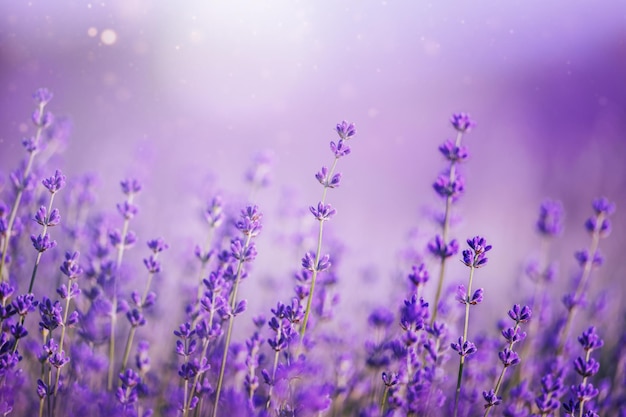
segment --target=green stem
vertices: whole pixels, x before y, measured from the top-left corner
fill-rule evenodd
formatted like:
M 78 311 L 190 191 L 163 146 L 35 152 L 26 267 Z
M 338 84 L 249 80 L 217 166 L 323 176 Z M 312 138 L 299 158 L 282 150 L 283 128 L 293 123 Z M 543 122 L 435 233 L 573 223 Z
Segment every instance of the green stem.
M 212 416 L 216 417 L 218 408 L 220 394 L 221 392 L 226 363 L 232 332 L 234 322 L 233 317 L 230 316 L 226 339 L 221 363 L 216 395 Z M 242 273 L 244 260 L 240 259 L 238 263 L 233 291 L 231 295 L 231 310 L 234 310 L 236 306 L 238 288 Z M 252 235 L 248 233 L 242 252 L 245 253 L 250 243 Z
M 266 410 L 269 409 L 271 403 L 271 399 L 273 390 L 273 387 L 275 383 L 275 379 L 277 367 L 279 356 L 279 351 L 275 351 L 275 352 L 272 375 L 272 385 L 270 385 L 268 395 L 268 399 L 266 405 Z
M 380 405 L 381 415 L 381 417 L 384 417 L 385 408 L 387 401 L 388 394 L 389 388 L 388 386 L 385 386 L 384 392 L 382 398 Z
M 467 294 L 465 306 L 465 318 L 464 323 L 463 338 L 462 340 L 463 344 L 467 341 L 467 337 L 469 320 L 469 306 L 470 308 L 469 300 L 471 296 L 471 292 L 473 277 L 475 268 L 472 264 L 470 267 L 470 274 L 468 286 L 467 290 Z M 460 360 L 455 397 L 455 401 L 454 410 L 453 416 L 456 417 L 458 413 L 458 405 L 460 396 L 463 370 L 464 368 L 465 356 L 461 354 Z M 460 348 L 462 349 L 462 345 Z
M 70 303 L 69 293 L 66 301 L 63 320 L 62 327 L 62 331 L 59 346 L 60 351 L 63 352 L 64 341 L 66 332 L 66 325 L 68 314 L 69 307 Z M 60 372 L 61 368 L 57 370 L 54 388 L 54 394 L 55 400 L 57 395 L 60 376 Z M 72 283 L 68 283 L 68 288 L 70 284 Z
M 126 342 L 124 354 L 122 362 L 121 372 L 124 372 L 126 369 L 135 333 L 137 328 L 135 326 L 131 326 L 128 337 Z M 147 281 L 140 303 L 142 303 L 138 307 L 139 311 L 143 313 L 143 307 L 146 301 L 154 274 L 153 272 L 149 272 Z M 159 254 L 154 254 L 155 261 Z
M 585 399 L 582 399 L 580 403 L 580 406 L 579 417 L 583 417 L 584 407 L 585 401 L 586 403 Z M 588 364 L 590 358 L 591 352 L 593 350 L 590 349 L 586 351 L 586 355 L 585 360 Z M 588 378 L 586 375 L 583 379 L 582 384 L 585 386 Z
M 28 293 L 32 293 L 33 288 L 36 275 L 38 268 L 43 252 L 38 252 L 36 260 L 34 266 L 28 290 Z M 47 215 L 44 221 L 43 229 L 42 233 L 42 237 L 46 235 L 48 227 L 48 222 L 52 208 L 52 206 L 54 199 L 55 193 L 52 193 L 50 199 L 47 211 Z
M 445 276 L 445 266 L 447 258 L 443 257 L 441 259 L 436 295 L 433 309 L 433 313 L 430 324 L 433 325 L 438 315 L 438 306 L 442 291 L 443 283 Z M 452 196 L 446 197 L 445 210 L 442 229 L 442 237 L 443 243 L 447 245 L 450 226 L 450 222 L 452 203 Z M 456 175 L 456 163 L 451 160 L 449 172 L 449 182 L 453 181 Z M 458 132 L 456 138 L 455 145 L 459 148 L 463 136 L 462 132 Z
M 305 313 L 300 332 L 300 340 L 303 342 L 306 331 L 309 317 L 311 309 L 317 275 L 318 275 L 317 266 L 321 256 L 321 252 L 324 220 L 319 220 L 318 240 L 315 258 L 314 269 L 312 273 L 311 285 L 307 301 Z M 339 158 L 336 156 L 327 177 L 329 180 L 333 175 Z M 327 184 L 324 184 L 324 186 L 321 203 L 325 204 L 327 193 L 329 188 Z
M 587 285 L 587 282 L 590 276 L 597 250 L 599 246 L 600 234 L 599 230 L 597 230 L 592 233 L 592 239 L 589 250 L 589 259 L 584 265 L 580 280 L 574 294 L 574 300 L 578 300 L 582 294 Z M 576 305 L 574 305 L 568 312 L 565 325 L 561 334 L 560 340 L 557 351 L 557 356 L 560 356 L 563 352 L 564 347 L 568 337 L 569 337 L 570 328 L 574 318 L 576 309 Z M 595 221 L 599 228 L 604 219 L 604 214 L 600 213 Z
M 3 274 L 8 250 L 9 242 L 17 213 L 23 194 L 25 188 L 21 187 L 17 190 L 16 197 L 10 213 L 4 240 L 0 257 L 0 279 L 5 280 L 5 275 Z M 39 115 L 37 123 L 38 127 L 35 137 L 35 145 L 38 145 L 42 133 L 44 128 L 41 125 L 44 114 L 44 104 L 39 104 Z M 38 151 L 34 151 L 30 153 L 22 178 L 26 179 L 30 174 L 33 164 L 35 155 Z M 8 272 L 6 275 L 8 281 Z
M 496 385 L 494 389 L 494 396 L 495 394 L 496 398 L 500 388 L 507 369 L 508 369 L 508 366 L 503 366 L 502 370 L 496 383 Z M 485 410 L 484 416 L 482 417 L 486 417 L 488 416 L 491 409 L 491 407 L 487 407 Z M 512 350 L 514 343 L 515 342 L 510 341 L 507 349 Z M 515 327 L 514 328 L 514 333 L 517 333 L 517 329 L 519 328 L 519 323 L 516 323 Z
M 121 236 L 121 241 L 118 247 L 115 271 L 113 275 L 113 288 L 111 314 L 110 334 L 109 343 L 109 363 L 107 383 L 107 389 L 110 391 L 113 387 L 115 355 L 115 330 L 117 319 L 117 307 L 118 303 L 117 296 L 117 283 L 124 252 L 126 236 L 128 232 L 129 224 L 129 219 L 125 218 L 123 225 Z M 127 199 L 128 203 L 132 203 L 134 194 L 130 193 Z

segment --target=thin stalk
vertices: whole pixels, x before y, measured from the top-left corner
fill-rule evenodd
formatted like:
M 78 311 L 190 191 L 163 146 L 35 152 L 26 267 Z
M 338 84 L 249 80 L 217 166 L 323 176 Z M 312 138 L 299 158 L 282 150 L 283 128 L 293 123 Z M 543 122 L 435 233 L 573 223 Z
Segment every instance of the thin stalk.
M 125 242 L 128 231 L 130 219 L 125 218 L 123 225 L 121 236 L 121 241 L 118 247 L 115 272 L 113 278 L 113 291 L 112 298 L 111 319 L 109 345 L 109 363 L 107 383 L 107 389 L 110 391 L 113 387 L 114 372 L 115 352 L 115 330 L 117 319 L 117 306 L 118 302 L 117 297 L 117 288 L 118 274 L 119 274 L 125 248 Z M 127 201 L 132 204 L 133 194 L 129 193 Z
M 211 308 L 209 318 L 209 323 L 208 328 L 212 328 L 215 310 L 215 295 L 213 295 L 213 297 L 211 301 Z M 195 417 L 199 416 L 203 405 L 204 399 L 204 397 L 201 397 L 198 405 L 195 410 Z M 203 374 L 201 378 L 205 378 L 205 374 Z
M 184 386 L 184 396 L 183 403 L 185 406 L 183 412 L 183 417 L 187 417 L 188 414 L 188 410 L 186 406 L 188 397 L 188 387 L 189 383 L 188 379 L 185 379 Z M 188 339 L 185 339 L 185 353 L 187 353 L 188 345 Z M 186 356 L 185 354 L 185 364 L 187 364 L 189 359 L 187 354 Z
M 194 379 L 189 396 L 188 400 L 185 404 L 185 409 L 184 413 L 188 413 L 191 407 L 191 403 L 194 397 L 195 393 L 195 389 L 198 382 L 202 374 L 199 372 L 195 375 Z M 206 354 L 206 352 L 208 348 L 209 341 L 208 336 L 205 341 L 203 343 L 203 347 L 202 352 L 200 357 L 202 361 L 202 359 Z
M 583 268 L 580 280 L 574 294 L 574 300 L 579 300 L 587 285 L 587 282 L 590 276 L 597 250 L 598 250 L 600 237 L 600 231 L 598 229 L 592 233 L 592 239 L 589 250 L 589 258 Z M 570 310 L 569 308 L 565 325 L 561 334 L 559 345 L 557 351 L 557 357 L 562 354 L 566 341 L 569 336 L 570 328 L 574 318 L 576 309 L 576 304 Z M 598 216 L 596 221 L 598 225 L 601 225 L 605 215 L 601 212 Z
M 272 384 L 269 389 L 268 395 L 268 399 L 266 405 L 266 410 L 269 409 L 271 403 L 271 399 L 273 390 L 273 386 L 274 386 L 277 367 L 279 356 L 279 351 L 275 351 L 275 352 L 272 375 Z
M 314 269 L 312 272 L 311 285 L 307 301 L 305 313 L 300 332 L 300 338 L 303 342 L 306 331 L 309 316 L 311 309 L 315 285 L 318 273 L 317 268 L 321 255 L 323 228 L 324 220 L 319 220 L 318 240 L 315 258 Z M 327 178 L 332 178 L 339 158 L 335 157 Z M 329 187 L 325 183 L 321 201 L 324 205 Z
M 122 362 L 121 372 L 124 372 L 126 369 L 134 337 L 137 327 L 131 326 L 128 337 L 126 342 L 124 354 Z M 153 272 L 149 272 L 147 281 L 141 300 L 141 304 L 138 308 L 140 312 L 143 312 L 143 305 L 145 304 L 151 285 L 154 274 Z M 157 253 L 153 256 L 157 259 Z
M 545 237 L 541 239 L 541 246 L 539 270 L 543 271 L 538 279 L 538 281 L 534 286 L 531 308 L 535 319 L 530 321 L 525 342 L 522 341 L 520 352 L 520 357 L 528 357 L 532 356 L 532 343 L 534 336 L 539 330 L 541 323 L 541 315 L 543 299 L 538 302 L 537 299 L 543 296 L 545 289 L 544 281 L 545 279 L 544 274 L 548 267 L 548 258 L 551 240 Z M 514 385 L 518 382 L 529 378 L 524 372 L 525 368 L 520 366 L 515 369 L 513 376 Z
M 384 417 L 384 414 L 388 396 L 389 388 L 386 384 L 385 387 L 381 401 L 380 406 L 381 413 L 381 417 Z
M 19 206 L 24 192 L 24 188 L 20 187 L 17 192 L 10 214 L 4 241 L 0 257 L 0 277 L 4 282 L 5 276 L 3 273 L 7 255 L 9 242 L 11 236 L 12 230 Z M 37 145 L 44 129 L 41 125 L 44 114 L 44 104 L 39 104 L 39 115 L 37 125 L 39 126 L 36 132 L 35 139 L 35 145 Z M 37 152 L 36 150 L 30 153 L 23 175 L 24 180 L 29 176 L 33 165 L 35 155 Z M 5 277 L 8 279 L 8 272 Z
M 469 319 L 469 309 L 470 305 L 468 301 L 471 296 L 471 290 L 473 278 L 475 268 L 472 264 L 470 267 L 470 274 L 468 286 L 467 290 L 467 294 L 465 308 L 465 317 L 464 324 L 463 337 L 462 341 L 464 344 L 467 340 L 467 338 Z M 454 410 L 453 416 L 456 417 L 458 413 L 458 406 L 460 395 L 461 390 L 462 376 L 464 367 L 465 359 L 465 355 L 461 355 L 460 360 L 455 397 L 455 401 Z
M 438 311 L 438 306 L 442 291 L 444 278 L 445 278 L 445 267 L 447 258 L 443 257 L 441 259 L 437 288 L 433 310 L 433 313 L 430 324 L 433 325 L 437 317 Z M 452 203 L 452 196 L 446 196 L 445 210 L 442 229 L 442 237 L 443 243 L 447 245 L 450 226 L 450 222 Z M 451 160 L 449 172 L 449 181 L 452 182 L 456 175 L 456 163 Z M 456 137 L 455 146 L 459 147 L 463 136 L 462 132 L 458 132 Z
M 66 325 L 68 314 L 69 307 L 70 303 L 70 298 L 68 294 L 66 301 L 63 320 L 61 337 L 60 339 L 59 348 L 61 352 L 64 350 L 63 348 L 66 331 Z M 54 394 L 55 400 L 57 395 L 60 376 L 60 372 L 61 368 L 59 368 L 56 374 L 54 389 Z
M 586 401 L 583 397 L 580 403 L 580 406 L 579 417 L 583 417 L 584 405 Z M 588 363 L 590 358 L 591 353 L 592 349 L 590 349 L 586 351 L 586 355 L 585 359 L 586 363 Z M 584 375 L 582 383 L 585 386 L 587 381 L 588 377 Z
M 502 370 L 499 376 L 494 389 L 494 394 L 497 399 L 497 395 L 501 386 L 503 379 L 508 368 L 507 366 L 503 366 Z M 491 409 L 491 407 L 485 408 L 485 412 L 483 417 L 487 417 L 488 416 Z M 514 344 L 514 342 L 509 342 L 509 344 L 508 349 L 511 350 Z M 519 323 L 516 323 L 515 328 L 516 332 L 519 327 Z
M 221 364 L 216 393 L 216 396 L 212 416 L 216 417 L 218 408 L 220 394 L 222 388 L 223 380 L 230 341 L 234 322 L 233 317 L 229 317 L 229 322 L 223 354 Z M 234 310 L 236 306 L 238 288 L 242 273 L 244 260 L 240 258 L 237 268 L 235 281 L 231 298 L 231 309 Z M 248 233 L 242 252 L 245 253 L 250 243 L 252 235 Z
M 200 301 L 202 296 L 203 290 L 202 291 L 203 284 L 202 280 L 206 271 L 206 267 L 208 262 L 203 260 L 201 263 L 201 267 L 198 276 L 198 287 L 196 300 L 196 304 L 200 305 Z M 209 250 L 213 235 L 213 228 L 211 227 L 207 236 L 203 250 L 205 254 Z
M 27 293 L 32 293 L 33 288 L 36 275 L 38 268 L 43 252 L 38 252 L 32 273 L 28 291 Z M 52 193 L 50 199 L 46 218 L 44 220 L 43 230 L 42 233 L 42 237 L 46 235 L 48 227 L 48 222 L 52 208 L 52 206 L 54 199 L 55 193 Z

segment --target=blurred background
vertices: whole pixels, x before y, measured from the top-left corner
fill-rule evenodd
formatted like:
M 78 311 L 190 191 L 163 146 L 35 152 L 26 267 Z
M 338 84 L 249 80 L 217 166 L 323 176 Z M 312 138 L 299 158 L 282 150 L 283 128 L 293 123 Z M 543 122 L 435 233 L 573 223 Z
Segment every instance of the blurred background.
M 200 211 L 216 192 L 228 196 L 230 205 L 244 204 L 250 190 L 243 177 L 260 151 L 271 155 L 271 184 L 254 195 L 266 216 L 253 276 L 243 288 L 255 309 L 266 311 L 281 297 L 291 297 L 291 272 L 299 267 L 301 254 L 281 238 L 294 227 L 285 214 L 317 203 L 322 191 L 313 174 L 332 161 L 327 142 L 335 139 L 334 125 L 343 119 L 356 123 L 358 131 L 350 155 L 337 166 L 344 175 L 341 188 L 330 191 L 328 200 L 339 212 L 327 225 L 328 235 L 342 241 L 345 251 L 338 273 L 344 308 L 361 311 L 392 299 L 404 290 L 400 277 L 410 272 L 399 254 L 409 248 L 421 253 L 435 231 L 431 215 L 444 207 L 430 186 L 446 165 L 436 147 L 454 133 L 447 121 L 453 112 L 468 112 L 478 125 L 464 140 L 472 155 L 463 168 L 467 193 L 455 207 L 460 220 L 451 234 L 462 240 L 481 233 L 494 245 L 489 266 L 481 270 L 476 285 L 486 287 L 484 312 L 520 301 L 523 264 L 537 254 L 538 238 L 534 228 L 540 202 L 547 197 L 562 200 L 566 211 L 566 227 L 551 256 L 562 261 L 557 288 L 564 288 L 577 267 L 571 253 L 588 246 L 589 240 L 581 225 L 591 213 L 591 199 L 603 195 L 618 203 L 613 234 L 601 244 L 608 261 L 593 280 L 594 292 L 611 287 L 624 296 L 622 250 L 626 242 L 623 211 L 626 207 L 626 3 L 620 0 L 551 2 L 532 0 L 461 2 L 326 0 L 184 1 L 44 1 L 0 2 L 0 162 L 3 175 L 16 168 L 24 154 L 19 141 L 30 132 L 31 94 L 38 87 L 49 87 L 55 94 L 49 110 L 71 118 L 74 130 L 62 157 L 54 162 L 70 177 L 93 171 L 99 176 L 98 207 L 111 213 L 122 198 L 118 180 L 134 175 L 146 184 L 137 201 L 142 210 L 135 223 L 141 241 L 160 235 L 172 244 L 163 278 L 173 287 L 190 281 L 177 261 L 205 238 Z M 466 271 L 458 265 L 450 269 L 447 283 L 466 279 Z M 433 277 L 438 272 L 432 259 L 427 258 Z

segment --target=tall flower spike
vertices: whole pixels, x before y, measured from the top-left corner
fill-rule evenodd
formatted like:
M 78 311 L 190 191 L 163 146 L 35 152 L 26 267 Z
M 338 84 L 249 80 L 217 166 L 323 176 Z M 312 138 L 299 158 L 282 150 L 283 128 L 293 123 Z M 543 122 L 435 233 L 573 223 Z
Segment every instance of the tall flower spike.
M 464 295 L 460 293 L 457 297 L 461 297 L 463 304 L 465 304 L 465 315 L 463 331 L 463 336 L 459 339 L 459 343 L 452 347 L 459 353 L 460 357 L 459 368 L 456 388 L 453 417 L 457 416 L 463 376 L 464 365 L 467 354 L 461 354 L 466 351 L 460 349 L 468 340 L 468 330 L 470 306 L 475 305 L 482 301 L 483 295 L 482 289 L 478 290 L 472 296 L 472 285 L 474 273 L 476 269 L 486 264 L 487 260 L 485 253 L 491 250 L 492 246 L 487 244 L 486 240 L 482 237 L 477 236 L 467 240 L 467 244 L 471 248 L 463 251 L 463 261 L 470 269 L 467 291 Z M 511 363 L 515 361 L 514 357 L 510 359 Z
M 304 268 L 312 272 L 304 316 L 300 330 L 300 336 L 303 341 L 306 332 L 309 316 L 312 309 L 312 304 L 318 273 L 324 271 L 330 267 L 329 255 L 321 256 L 324 223 L 328 220 L 335 214 L 335 210 L 326 202 L 326 198 L 328 189 L 338 187 L 340 180 L 340 176 L 334 172 L 339 159 L 349 154 L 351 150 L 347 143 L 351 139 L 356 135 L 356 129 L 353 123 L 350 123 L 344 120 L 336 125 L 336 131 L 340 138 L 337 142 L 331 141 L 330 148 L 334 156 L 334 160 L 330 169 L 324 167 L 316 174 L 316 178 L 324 188 L 321 199 L 318 204 L 317 208 L 312 206 L 310 210 L 319 222 L 317 245 L 315 254 L 306 254 L 302 264 Z M 305 294 L 307 291 L 299 285 L 298 294 Z
M 232 333 L 234 321 L 234 317 L 245 310 L 247 301 L 243 300 L 237 300 L 238 289 L 241 279 L 245 276 L 244 267 L 244 263 L 250 262 L 256 257 L 256 250 L 254 244 L 251 239 L 259 234 L 262 228 L 261 220 L 263 215 L 255 204 L 254 206 L 247 206 L 241 213 L 241 218 L 235 225 L 238 230 L 242 233 L 245 239 L 236 238 L 231 241 L 231 256 L 237 260 L 233 280 L 229 303 L 224 306 L 225 313 L 223 318 L 228 321 L 228 326 L 219 373 L 212 416 L 216 417 L 219 409 L 219 400 L 221 392 Z M 188 403 L 184 408 L 183 413 L 183 417 L 187 417 L 187 413 L 191 407 Z
M 39 143 L 42 136 L 52 120 L 52 116 L 49 112 L 44 112 L 44 108 L 52 98 L 52 94 L 48 89 L 40 88 L 32 95 L 38 106 L 36 110 L 37 116 L 35 123 L 37 130 L 33 138 L 26 140 L 25 147 L 28 153 L 28 157 L 22 167 L 9 175 L 15 187 L 15 197 L 7 220 L 0 219 L 0 224 L 3 230 L 5 238 L 0 240 L 2 246 L 0 248 L 0 280 L 5 280 L 8 276 L 8 272 L 5 276 L 5 269 L 9 255 L 9 242 L 14 235 L 13 228 L 19 220 L 17 217 L 18 212 L 24 192 L 32 189 L 34 185 L 34 181 L 32 172 L 36 151 L 39 147 Z M 30 278 L 32 283 L 34 278 Z M 51 206 L 48 211 L 51 211 Z
M 442 227 L 441 234 L 428 244 L 429 251 L 439 258 L 440 265 L 431 324 L 433 325 L 437 317 L 445 274 L 446 259 L 458 252 L 458 243 L 449 237 L 450 225 L 452 214 L 452 205 L 465 193 L 465 181 L 462 175 L 457 171 L 457 166 L 468 158 L 469 154 L 467 148 L 461 144 L 463 135 L 471 130 L 476 125 L 466 113 L 457 113 L 452 115 L 450 122 L 457 133 L 455 141 L 448 139 L 438 148 L 448 163 L 445 171 L 439 175 L 433 184 L 433 188 L 437 194 L 445 200 L 445 210 L 438 220 Z

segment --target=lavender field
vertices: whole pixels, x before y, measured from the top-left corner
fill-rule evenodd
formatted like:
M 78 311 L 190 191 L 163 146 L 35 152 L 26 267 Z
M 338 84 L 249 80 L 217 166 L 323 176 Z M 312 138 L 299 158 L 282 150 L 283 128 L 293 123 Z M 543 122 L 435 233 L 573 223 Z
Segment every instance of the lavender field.
M 468 416 L 626 416 L 626 319 L 624 275 L 626 184 L 626 6 L 615 0 L 597 4 L 576 0 L 567 5 L 489 0 L 480 4 L 373 1 L 317 2 L 150 2 L 141 0 L 85 3 L 68 1 L 0 4 L 0 408 L 4 416 L 300 416 L 305 417 Z

